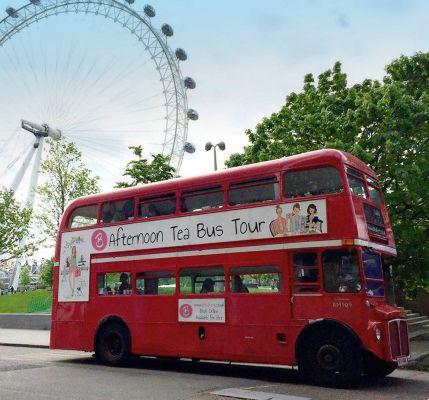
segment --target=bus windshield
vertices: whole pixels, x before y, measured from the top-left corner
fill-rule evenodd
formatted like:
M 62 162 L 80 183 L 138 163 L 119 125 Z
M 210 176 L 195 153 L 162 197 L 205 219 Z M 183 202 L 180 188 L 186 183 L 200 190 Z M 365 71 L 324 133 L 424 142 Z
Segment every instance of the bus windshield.
M 366 295 L 373 297 L 383 297 L 385 292 L 384 287 L 383 271 L 382 270 L 381 256 L 378 254 L 366 252 L 362 252 L 362 258 L 363 266 L 365 277 L 365 285 Z

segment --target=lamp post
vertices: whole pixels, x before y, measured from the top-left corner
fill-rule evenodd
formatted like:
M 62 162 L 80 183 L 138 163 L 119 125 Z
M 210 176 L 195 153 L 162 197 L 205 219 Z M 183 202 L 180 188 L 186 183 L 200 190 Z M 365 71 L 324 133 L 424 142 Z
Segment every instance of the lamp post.
M 214 170 L 217 171 L 217 158 L 216 149 L 217 147 L 222 151 L 226 150 L 225 149 L 225 143 L 223 142 L 219 142 L 218 144 L 214 145 L 210 142 L 207 142 L 205 146 L 205 150 L 208 151 L 210 151 L 213 147 L 214 151 Z

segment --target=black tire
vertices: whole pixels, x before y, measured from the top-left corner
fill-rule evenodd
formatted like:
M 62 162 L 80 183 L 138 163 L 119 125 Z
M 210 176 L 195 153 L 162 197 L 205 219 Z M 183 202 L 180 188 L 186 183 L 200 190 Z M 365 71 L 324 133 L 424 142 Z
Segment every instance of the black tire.
M 387 376 L 393 372 L 398 367 L 397 363 L 393 362 L 388 362 L 380 359 L 373 354 L 368 352 L 365 356 L 364 374 L 369 378 L 373 378 L 378 379 L 383 378 Z
M 124 365 L 129 361 L 131 350 L 131 337 L 128 328 L 122 323 L 116 321 L 112 321 L 103 325 L 97 335 L 95 346 L 95 354 L 98 361 L 107 365 Z
M 298 354 L 298 363 L 299 371 L 307 381 L 318 385 L 334 387 L 353 387 L 361 381 L 364 368 L 363 355 L 359 344 L 353 336 L 344 331 L 333 328 L 329 329 L 323 328 L 308 335 L 300 347 Z

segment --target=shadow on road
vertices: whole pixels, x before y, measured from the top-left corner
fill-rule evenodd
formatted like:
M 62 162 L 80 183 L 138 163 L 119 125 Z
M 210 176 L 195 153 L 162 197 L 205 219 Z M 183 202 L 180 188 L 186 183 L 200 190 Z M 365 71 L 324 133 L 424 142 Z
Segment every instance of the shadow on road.
M 98 366 L 100 368 L 114 368 L 139 370 L 164 371 L 183 373 L 190 373 L 200 375 L 204 375 L 250 379 L 273 383 L 284 384 L 306 384 L 299 375 L 297 369 L 279 367 L 232 364 L 216 362 L 203 361 L 177 360 L 165 358 L 134 357 L 126 366 L 118 367 L 111 367 L 99 365 L 94 357 L 83 358 L 60 360 L 61 363 Z M 387 391 L 394 392 L 397 390 L 403 393 L 425 393 L 429 393 L 429 382 L 425 381 L 412 379 L 409 377 L 387 377 L 383 379 L 371 379 L 366 377 L 358 387 L 355 387 L 351 390 L 365 392 L 369 391 L 374 393 Z M 350 392 L 346 389 L 338 389 L 338 394 Z

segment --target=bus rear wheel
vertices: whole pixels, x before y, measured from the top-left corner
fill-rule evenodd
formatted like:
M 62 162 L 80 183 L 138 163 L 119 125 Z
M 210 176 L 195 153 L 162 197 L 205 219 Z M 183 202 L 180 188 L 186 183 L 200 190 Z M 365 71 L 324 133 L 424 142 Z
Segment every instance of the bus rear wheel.
M 337 387 L 350 387 L 356 385 L 361 379 L 363 372 L 363 358 L 361 349 L 354 338 L 349 334 L 335 329 L 331 330 L 323 329 L 307 337 L 301 348 L 298 358 L 298 365 L 300 373 L 309 381 L 318 385 Z
M 95 354 L 98 361 L 107 365 L 123 365 L 129 360 L 131 347 L 131 343 L 130 334 L 127 328 L 124 324 L 115 321 L 113 322 L 109 322 L 102 326 L 97 336 L 95 347 Z

